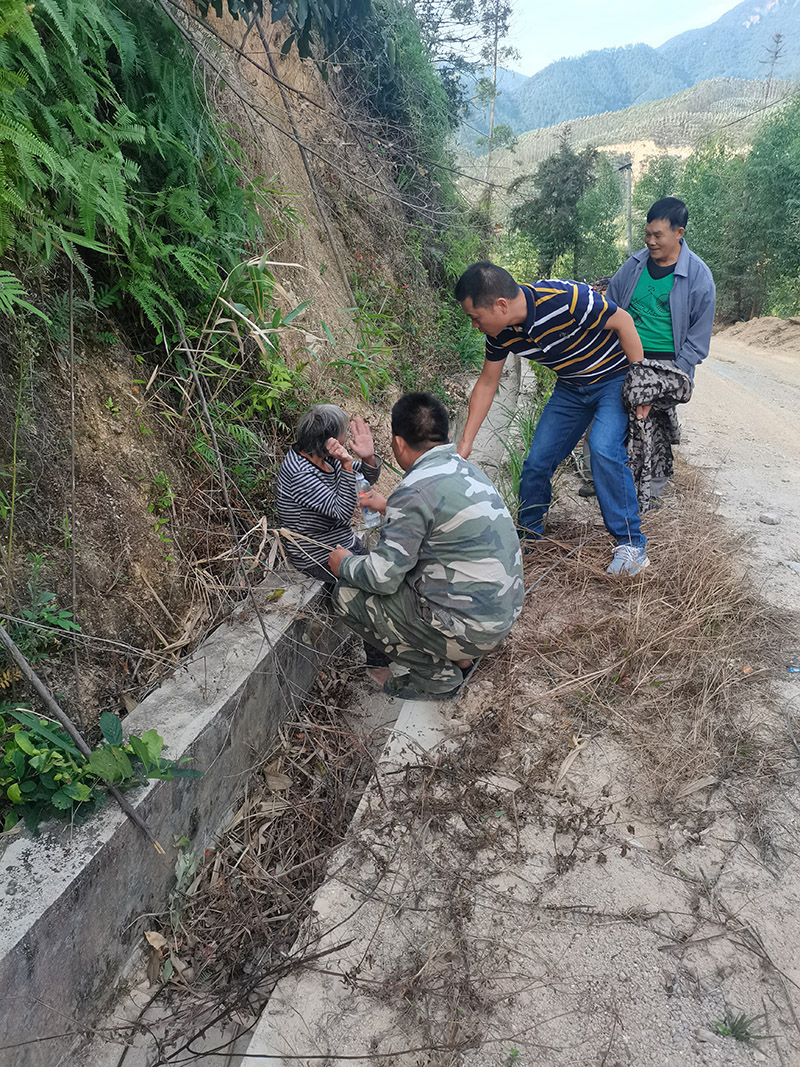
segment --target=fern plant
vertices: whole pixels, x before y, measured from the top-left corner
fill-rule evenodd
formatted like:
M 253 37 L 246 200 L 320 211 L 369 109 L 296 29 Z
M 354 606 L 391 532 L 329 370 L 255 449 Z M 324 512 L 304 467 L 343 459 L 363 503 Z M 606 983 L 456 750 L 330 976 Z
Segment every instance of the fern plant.
M 142 321 L 157 330 L 177 319 L 186 324 L 208 312 L 222 279 L 260 236 L 261 224 L 256 208 L 269 206 L 270 198 L 255 185 L 242 186 L 240 161 L 234 161 L 217 131 L 193 69 L 193 59 L 175 27 L 153 0 L 39 0 L 31 7 L 22 0 L 5 0 L 0 18 L 0 253 L 32 266 L 46 266 L 58 255 L 67 255 L 83 279 L 91 299 L 102 292 L 103 306 L 137 306 Z M 7 289 L 0 310 L 6 314 L 25 308 L 19 290 Z
M 0 270 L 0 312 L 9 316 L 13 315 L 18 309 L 23 309 L 49 321 L 43 313 L 24 299 L 26 291 L 22 284 L 16 276 L 5 270 Z

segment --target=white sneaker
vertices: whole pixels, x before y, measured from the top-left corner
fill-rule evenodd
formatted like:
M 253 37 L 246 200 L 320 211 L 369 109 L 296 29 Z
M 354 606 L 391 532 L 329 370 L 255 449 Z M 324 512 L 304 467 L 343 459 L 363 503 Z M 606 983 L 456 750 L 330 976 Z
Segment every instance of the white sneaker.
M 637 547 L 630 544 L 621 544 L 616 547 L 611 563 L 606 569 L 606 573 L 616 577 L 625 576 L 634 576 L 647 567 L 650 563 L 644 547 Z

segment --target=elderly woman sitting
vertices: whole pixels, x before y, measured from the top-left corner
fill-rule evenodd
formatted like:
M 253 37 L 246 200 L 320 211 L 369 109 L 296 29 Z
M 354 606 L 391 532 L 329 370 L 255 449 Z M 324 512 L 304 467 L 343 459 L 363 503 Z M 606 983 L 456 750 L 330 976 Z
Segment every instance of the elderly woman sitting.
M 352 529 L 352 520 L 357 501 L 356 472 L 361 472 L 371 486 L 379 477 L 381 461 L 376 458 L 371 432 L 364 419 L 356 419 L 349 423 L 345 412 L 334 404 L 320 404 L 312 407 L 298 422 L 295 442 L 281 465 L 277 485 L 278 512 L 282 525 L 292 532 L 303 536 L 287 545 L 288 558 L 296 568 L 332 588 L 336 580 L 328 565 L 328 554 L 339 545 L 358 555 L 366 554 L 367 550 Z M 367 668 L 371 679 L 381 685 L 388 676 L 388 659 L 382 651 L 365 644 Z M 347 444 L 357 460 L 348 452 Z

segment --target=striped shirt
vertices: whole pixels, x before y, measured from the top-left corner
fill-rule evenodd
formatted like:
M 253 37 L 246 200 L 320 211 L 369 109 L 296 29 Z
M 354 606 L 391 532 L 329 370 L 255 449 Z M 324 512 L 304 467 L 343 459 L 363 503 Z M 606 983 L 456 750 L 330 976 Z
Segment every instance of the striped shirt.
M 338 460 L 332 458 L 327 461 L 332 470 L 324 472 L 292 446 L 280 467 L 277 483 L 277 497 L 278 513 L 281 524 L 292 532 L 302 534 L 322 544 L 316 545 L 300 540 L 286 545 L 287 554 L 294 566 L 301 570 L 313 563 L 327 567 L 329 552 L 338 545 L 351 549 L 356 539 L 352 521 L 357 501 L 355 471 L 360 471 L 371 486 L 377 480 L 381 466 L 373 467 L 361 461 L 354 461 L 354 472 L 346 471 Z
M 510 352 L 538 362 L 554 371 L 562 383 L 576 385 L 591 384 L 627 371 L 628 361 L 614 330 L 602 329 L 617 309 L 617 305 L 584 283 L 560 280 L 541 280 L 532 285 L 524 284 L 520 287 L 526 298 L 527 314 L 525 322 L 505 329 L 496 337 L 486 337 L 486 359 L 491 362 L 503 361 Z

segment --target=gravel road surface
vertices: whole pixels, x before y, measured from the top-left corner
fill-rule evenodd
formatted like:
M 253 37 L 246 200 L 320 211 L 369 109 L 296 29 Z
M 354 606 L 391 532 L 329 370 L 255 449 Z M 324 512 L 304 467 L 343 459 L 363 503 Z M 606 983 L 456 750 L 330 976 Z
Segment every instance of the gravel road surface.
M 759 586 L 770 601 L 795 610 L 800 606 L 800 346 L 792 351 L 757 347 L 729 337 L 725 330 L 713 339 L 710 357 L 698 368 L 694 398 L 680 413 L 685 433 L 681 453 L 694 465 L 706 471 L 719 495 L 721 512 L 746 539 L 746 550 Z M 786 565 L 796 562 L 798 570 Z

